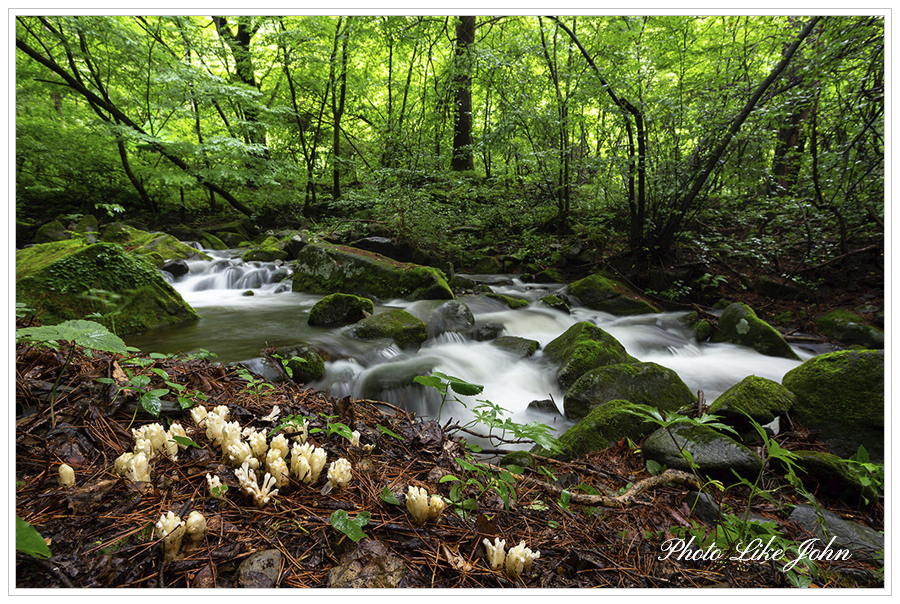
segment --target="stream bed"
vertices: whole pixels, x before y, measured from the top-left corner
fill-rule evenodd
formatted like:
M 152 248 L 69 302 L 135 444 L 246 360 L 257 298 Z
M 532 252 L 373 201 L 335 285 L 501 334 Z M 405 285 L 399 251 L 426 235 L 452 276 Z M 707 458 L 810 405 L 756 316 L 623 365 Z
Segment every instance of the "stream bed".
M 561 432 L 573 424 L 563 417 L 526 409 L 531 401 L 552 399 L 562 413 L 563 395 L 540 349 L 531 357 L 522 359 L 485 341 L 475 341 L 457 334 L 445 334 L 428 340 L 418 352 L 403 351 L 389 343 L 354 339 L 347 328 L 311 328 L 307 323 L 308 312 L 322 295 L 291 292 L 290 267 L 276 263 L 243 262 L 231 252 L 204 251 L 215 258 L 211 261 L 189 261 L 189 273 L 169 281 L 202 318 L 196 321 L 158 328 L 125 339 L 144 353 L 191 353 L 204 349 L 216 354 L 218 363 L 242 362 L 252 369 L 261 363 L 261 349 L 271 346 L 284 346 L 305 342 L 317 347 L 326 359 L 325 377 L 308 385 L 337 397 L 371 398 L 372 385 L 398 375 L 439 371 L 485 387 L 477 397 L 462 397 L 465 407 L 451 400 L 441 408 L 437 393 L 419 386 L 378 391 L 378 398 L 425 416 L 464 422 L 471 420 L 470 408 L 485 399 L 507 410 L 512 420 L 521 423 L 540 421 Z M 560 284 L 528 284 L 508 275 L 465 275 L 488 285 L 497 293 L 521 297 L 532 301 L 526 308 L 510 309 L 499 301 L 481 295 L 457 298 L 471 309 L 477 325 L 495 323 L 503 325 L 502 335 L 517 336 L 538 341 L 543 347 L 578 321 L 590 321 L 617 338 L 631 355 L 642 361 L 651 361 L 675 370 L 692 391 L 702 390 L 709 405 L 718 395 L 750 374 L 780 382 L 784 374 L 800 362 L 762 355 L 746 347 L 723 343 L 696 343 L 691 331 L 680 323 L 683 313 L 664 313 L 619 317 L 581 307 L 572 307 L 570 315 L 547 307 L 537 300 L 564 287 Z M 396 299 L 376 304 L 375 313 L 389 307 L 402 308 L 426 322 L 430 313 L 444 301 L 412 301 Z M 815 353 L 794 347 L 801 359 L 810 358 Z

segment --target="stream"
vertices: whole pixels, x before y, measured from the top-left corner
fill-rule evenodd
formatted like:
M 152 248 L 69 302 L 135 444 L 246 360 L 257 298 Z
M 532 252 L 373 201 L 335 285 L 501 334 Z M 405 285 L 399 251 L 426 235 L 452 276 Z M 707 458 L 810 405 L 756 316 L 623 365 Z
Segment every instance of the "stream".
M 284 346 L 306 341 L 321 351 L 326 360 L 325 377 L 307 385 L 335 396 L 369 397 L 373 383 L 383 382 L 387 373 L 425 373 L 429 368 L 485 387 L 477 397 L 460 397 L 466 406 L 448 400 L 441 409 L 438 393 L 420 386 L 382 391 L 378 398 L 428 417 L 453 418 L 461 423 L 471 421 L 470 409 L 484 399 L 506 409 L 511 420 L 521 423 L 540 421 L 561 432 L 573 424 L 565 418 L 527 409 L 530 401 L 552 399 L 562 413 L 563 395 L 539 349 L 533 357 L 522 359 L 489 343 L 471 340 L 458 334 L 445 334 L 428 340 L 418 352 L 403 351 L 387 342 L 358 340 L 349 335 L 349 328 L 320 328 L 307 325 L 308 310 L 323 296 L 291 291 L 290 267 L 286 264 L 241 261 L 234 251 L 202 250 L 215 258 L 211 261 L 188 261 L 189 272 L 177 279 L 163 273 L 201 318 L 196 321 L 158 328 L 125 339 L 144 353 L 190 353 L 204 349 L 216 354 L 220 363 L 242 362 L 254 371 L 262 364 L 261 350 L 268 346 Z M 684 313 L 666 313 L 619 317 L 581 307 L 573 307 L 570 315 L 547 307 L 536 300 L 561 288 L 563 284 L 527 284 L 510 275 L 465 275 L 488 285 L 497 293 L 522 297 L 532 301 L 528 307 L 512 310 L 500 302 L 483 296 L 460 296 L 475 316 L 476 324 L 497 323 L 504 325 L 502 335 L 517 336 L 538 341 L 543 347 L 578 321 L 591 321 L 618 339 L 633 357 L 672 368 L 693 391 L 703 390 L 708 405 L 727 389 L 751 374 L 778 381 L 799 362 L 760 354 L 750 348 L 724 343 L 696 343 L 691 331 L 678 321 Z M 426 322 L 431 311 L 445 301 L 410 301 L 398 299 L 376 304 L 375 313 L 389 307 L 402 308 Z M 793 347 L 803 361 L 815 352 Z

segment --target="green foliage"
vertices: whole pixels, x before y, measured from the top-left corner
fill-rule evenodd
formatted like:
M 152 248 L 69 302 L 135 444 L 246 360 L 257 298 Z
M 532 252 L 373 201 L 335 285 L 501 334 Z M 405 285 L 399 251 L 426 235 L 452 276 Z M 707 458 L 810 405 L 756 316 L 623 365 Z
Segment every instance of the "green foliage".
M 870 462 L 868 453 L 864 446 L 861 444 L 857 452 L 847 460 L 850 464 L 851 468 L 857 475 L 863 488 L 863 494 L 867 491 L 869 487 L 874 487 L 880 492 L 884 491 L 885 483 L 884 464 L 877 464 Z M 864 495 L 863 497 L 868 505 L 871 503 Z
M 244 388 L 243 392 L 250 393 L 256 398 L 256 402 L 260 403 L 263 395 L 267 392 L 274 391 L 276 387 L 262 378 L 255 378 L 247 369 L 241 368 L 237 370 L 237 375 L 248 383 Z
M 15 533 L 16 552 L 20 552 L 35 558 L 42 559 L 50 558 L 51 552 L 43 538 L 35 528 L 17 515 L 16 514 Z
M 369 521 L 371 517 L 371 513 L 366 511 L 361 511 L 356 517 L 351 519 L 345 510 L 337 510 L 331 514 L 329 521 L 332 527 L 341 532 L 355 542 L 360 541 L 367 536 L 363 533 L 362 529 Z

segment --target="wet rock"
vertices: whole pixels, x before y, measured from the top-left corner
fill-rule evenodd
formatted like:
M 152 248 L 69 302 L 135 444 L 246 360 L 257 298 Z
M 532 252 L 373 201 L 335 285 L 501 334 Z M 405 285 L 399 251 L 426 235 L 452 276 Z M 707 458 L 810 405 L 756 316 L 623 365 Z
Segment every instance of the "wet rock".
M 431 260 L 429 256 L 411 243 L 407 241 L 397 241 L 384 237 L 367 237 L 355 241 L 350 244 L 351 247 L 376 253 L 401 262 L 420 264 L 420 265 L 429 264 Z
M 647 302 L 639 298 L 622 285 L 612 280 L 598 274 L 594 274 L 573 283 L 567 287 L 567 293 L 577 299 L 580 303 L 588 308 L 605 312 L 615 315 L 630 315 L 660 312 L 659 310 Z
M 591 410 L 613 400 L 622 399 L 637 404 L 647 405 L 659 409 L 673 412 L 686 405 L 693 405 L 696 399 L 694 395 L 688 387 L 674 371 L 655 363 L 644 363 L 639 362 L 608 365 L 591 370 L 582 375 L 566 392 L 564 400 L 564 409 L 566 417 L 577 420 L 586 417 Z
M 52 221 L 41 226 L 37 231 L 35 235 L 35 242 L 39 244 L 60 241 L 69 239 L 71 237 L 63 225 L 60 221 Z
M 306 343 L 301 343 L 295 345 L 277 348 L 272 354 L 281 357 L 281 361 L 291 375 L 291 379 L 297 383 L 308 383 L 323 377 L 325 371 L 324 360 L 319 351 L 314 347 Z
M 561 270 L 554 268 L 549 268 L 544 270 L 543 270 L 534 275 L 534 282 L 542 284 L 551 283 L 565 283 L 565 275 Z
M 506 305 L 511 309 L 516 309 L 525 307 L 529 305 L 529 303 L 526 299 L 514 296 L 510 296 L 494 293 L 486 293 L 486 297 L 496 300 Z
M 499 337 L 505 329 L 504 325 L 496 322 L 487 323 L 475 326 L 473 330 L 473 338 L 477 341 L 486 341 L 493 340 Z
M 600 405 L 593 409 L 577 423 L 560 435 L 559 440 L 565 451 L 567 458 L 601 450 L 625 437 L 638 441 L 652 432 L 655 425 L 644 422 L 642 418 L 626 411 L 630 404 L 627 400 L 613 400 Z
M 277 586 L 282 558 L 281 551 L 271 549 L 252 554 L 239 565 L 237 572 L 239 586 L 243 588 L 258 589 L 270 589 Z
M 877 559 L 878 552 L 884 550 L 884 535 L 860 523 L 845 520 L 833 513 L 826 510 L 822 510 L 824 525 L 819 521 L 816 509 L 806 505 L 798 505 L 790 515 L 789 520 L 795 522 L 814 535 L 821 541 L 815 545 L 820 551 L 833 537 L 834 541 L 829 548 L 833 550 L 844 549 L 850 550 L 853 559 L 862 560 L 873 560 Z
M 532 357 L 540 346 L 539 342 L 524 338 L 512 336 L 503 336 L 497 338 L 490 343 L 492 345 L 502 349 L 520 358 Z
M 845 346 L 860 346 L 867 349 L 884 349 L 884 333 L 880 330 L 866 324 L 860 316 L 845 310 L 835 310 L 819 318 L 816 323 L 818 328 L 823 334 Z
M 841 500 L 853 506 L 866 505 L 866 499 L 870 505 L 878 501 L 879 495 L 874 485 L 863 485 L 859 476 L 847 461 L 829 453 L 814 451 L 792 451 L 798 457 L 794 461 L 795 472 L 810 492 L 824 493 Z M 775 458 L 772 465 L 784 473 L 788 472 L 783 462 Z
M 743 303 L 733 303 L 724 310 L 719 319 L 719 330 L 713 339 L 718 342 L 728 342 L 752 348 L 765 355 L 781 357 L 794 360 L 800 359 L 776 329 L 764 321 L 758 318 L 753 310 Z
M 335 293 L 324 297 L 317 302 L 309 312 L 308 325 L 327 327 L 348 325 L 360 321 L 374 313 L 374 305 L 371 300 L 350 294 Z
M 189 268 L 186 262 L 179 258 L 178 260 L 167 262 L 159 269 L 169 273 L 176 278 L 188 274 Z
M 386 546 L 380 542 L 367 539 L 362 541 L 351 551 L 343 556 L 338 564 L 329 571 L 328 582 L 328 587 L 345 589 L 358 588 L 400 588 L 408 574 L 408 570 L 403 560 L 388 550 Z
M 557 368 L 556 377 L 562 389 L 566 390 L 587 371 L 605 365 L 636 361 L 615 338 L 590 322 L 584 321 L 577 323 L 545 346 L 543 355 Z
M 389 309 L 380 313 L 364 319 L 355 324 L 352 330 L 353 336 L 362 339 L 388 338 L 394 341 L 400 348 L 416 350 L 428 339 L 428 330 L 425 323 L 404 310 L 398 309 Z
M 570 304 L 561 296 L 556 294 L 552 294 L 540 298 L 540 302 L 550 308 L 569 314 L 570 312 Z
M 820 431 L 820 438 L 832 454 L 846 458 L 856 453 L 860 445 L 865 445 L 873 462 L 882 463 L 884 459 L 884 350 L 862 350 L 827 353 L 812 358 L 785 374 L 781 383 L 798 397 L 792 412 L 793 418 L 807 428 Z
M 404 298 L 409 300 L 432 299 L 453 299 L 453 294 L 442 273 L 435 268 L 401 263 L 375 253 L 342 246 L 323 244 L 309 244 L 301 250 L 294 265 L 293 291 L 328 294 L 335 293 L 346 293 L 383 299 Z
M 533 411 L 543 413 L 560 416 L 562 416 L 555 402 L 551 399 L 534 400 L 528 404 L 527 408 L 529 411 Z
M 463 303 L 457 300 L 451 300 L 442 304 L 433 311 L 428 318 L 427 324 L 429 335 L 435 337 L 445 332 L 468 334 L 471 332 L 475 322 L 474 316 L 469 308 Z
M 644 441 L 641 450 L 645 459 L 651 459 L 669 467 L 691 472 L 691 466 L 683 456 L 680 449 L 685 449 L 691 454 L 700 474 L 723 480 L 729 485 L 735 481 L 732 470 L 751 481 L 757 479 L 762 463 L 760 459 L 753 451 L 730 438 L 705 425 L 676 424 L 667 430 L 660 428 L 655 431 Z
M 709 408 L 709 413 L 722 416 L 724 422 L 742 431 L 752 429 L 746 415 L 761 425 L 770 423 L 777 417 L 789 411 L 796 398 L 794 394 L 778 383 L 761 377 L 751 375 L 722 393 Z

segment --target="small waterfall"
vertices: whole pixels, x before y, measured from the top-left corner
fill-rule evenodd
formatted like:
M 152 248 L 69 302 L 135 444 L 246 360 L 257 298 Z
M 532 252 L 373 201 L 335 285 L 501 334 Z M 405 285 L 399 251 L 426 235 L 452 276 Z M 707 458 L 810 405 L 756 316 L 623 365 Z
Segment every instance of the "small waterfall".
M 221 362 L 244 361 L 260 357 L 263 347 L 288 345 L 303 341 L 317 347 L 326 357 L 326 375 L 312 386 L 339 397 L 376 398 L 434 418 L 441 408 L 442 422 L 451 417 L 463 424 L 472 418 L 471 410 L 486 400 L 507 410 L 506 416 L 519 423 L 539 421 L 565 430 L 572 422 L 527 410 L 530 401 L 552 399 L 561 411 L 564 397 L 540 349 L 531 358 L 521 358 L 487 342 L 478 342 L 463 334 L 445 333 L 429 339 L 418 352 L 405 351 L 384 342 L 354 339 L 349 327 L 330 329 L 309 327 L 306 320 L 310 308 L 323 296 L 291 291 L 290 266 L 275 262 L 244 262 L 233 253 L 204 250 L 213 260 L 188 262 L 189 273 L 172 281 L 174 286 L 198 311 L 202 319 L 193 323 L 156 329 L 129 339 L 128 343 L 148 352 L 189 352 L 203 348 L 218 353 Z M 496 323 L 503 326 L 502 334 L 536 340 L 543 347 L 579 321 L 590 321 L 617 338 L 630 354 L 642 361 L 654 362 L 676 371 L 692 391 L 703 390 L 708 402 L 750 374 L 778 381 L 799 362 L 759 354 L 751 349 L 730 344 L 696 343 L 690 330 L 680 323 L 682 312 L 619 317 L 577 306 L 568 314 L 547 307 L 538 298 L 560 290 L 560 284 L 528 284 L 503 276 L 473 276 L 482 281 L 489 281 L 496 292 L 528 299 L 529 306 L 514 310 L 484 295 L 459 298 L 474 313 L 476 324 Z M 438 371 L 485 387 L 480 396 L 463 397 L 452 393 L 442 410 L 438 392 L 413 383 L 413 377 Z M 388 307 L 399 307 L 426 321 L 441 301 L 390 300 L 376 306 L 376 314 Z M 797 350 L 802 359 L 813 355 Z M 457 395 L 465 406 L 453 402 Z

